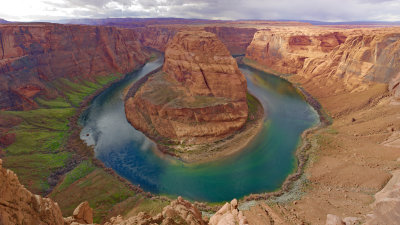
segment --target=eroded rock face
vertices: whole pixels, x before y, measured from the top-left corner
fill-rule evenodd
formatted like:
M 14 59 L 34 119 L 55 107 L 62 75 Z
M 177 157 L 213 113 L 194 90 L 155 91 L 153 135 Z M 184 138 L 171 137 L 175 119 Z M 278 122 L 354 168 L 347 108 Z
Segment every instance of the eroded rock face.
M 246 52 L 246 57 L 267 66 L 280 73 L 288 74 L 292 74 L 296 73 L 302 69 L 306 60 L 310 58 L 315 58 L 323 56 L 342 43 L 346 40 L 346 35 L 341 32 L 335 32 L 313 29 L 305 27 L 284 27 L 280 28 L 274 28 L 261 30 L 255 33 L 254 37 Z
M 138 34 L 133 30 L 110 27 L 102 27 L 75 25 L 45 24 L 8 24 L 0 26 L 0 109 L 7 110 L 13 110 L 30 109 L 35 107 L 34 97 L 40 95 L 57 96 L 57 90 L 46 84 L 60 77 L 66 78 L 73 77 L 91 79 L 96 76 L 108 75 L 112 73 L 127 73 L 145 62 L 149 55 L 143 48 L 139 41 Z
M 235 224 L 243 225 L 248 224 L 247 219 L 243 214 L 242 212 L 238 210 L 238 203 L 236 199 L 234 199 L 229 203 L 227 203 L 210 218 L 209 224 L 212 225 L 237 225 Z
M 399 60 L 400 42 L 400 34 L 389 30 L 381 30 L 377 31 L 366 31 L 358 34 L 356 33 L 348 36 L 345 42 L 335 49 L 326 57 L 317 58 L 308 60 L 300 73 L 304 76 L 313 77 L 321 75 L 323 79 L 327 80 L 329 79 L 333 81 L 340 80 L 344 84 L 346 89 L 353 91 L 362 90 L 366 88 L 366 83 L 371 82 L 369 81 L 389 84 L 389 89 L 394 92 L 394 96 L 398 98 L 398 90 L 400 66 Z
M 135 28 L 135 29 L 139 35 L 139 39 L 144 46 L 152 48 L 162 52 L 165 52 L 168 43 L 179 31 L 198 30 L 202 27 L 196 27 L 184 25 L 153 25 L 151 26 L 141 27 Z M 230 26 L 206 26 L 202 28 L 208 32 L 215 33 L 221 42 L 225 45 L 232 55 L 245 54 L 247 48 L 253 39 L 254 33 L 258 30 L 255 28 L 229 27 Z
M 249 28 L 227 27 L 219 27 L 215 26 L 213 27 L 205 27 L 204 29 L 209 32 L 216 34 L 219 39 L 224 43 L 232 55 L 238 55 L 245 54 L 247 48 L 250 44 L 257 29 L 253 28 Z
M 120 216 L 111 218 L 109 222 L 105 223 L 105 225 L 148 225 L 152 224 L 173 225 L 182 225 L 186 224 L 195 225 L 203 225 L 207 224 L 202 218 L 201 212 L 194 206 L 189 202 L 185 200 L 178 196 L 178 199 L 174 201 L 169 205 L 165 207 L 161 213 L 153 217 L 147 214 L 142 212 L 135 216 L 129 218 L 125 220 Z
M 0 158 L 0 224 L 4 225 L 27 224 L 45 224 L 64 225 L 64 220 L 61 211 L 57 203 L 48 198 L 44 198 L 38 195 L 35 195 L 28 191 L 24 186 L 20 184 L 17 175 L 12 171 L 2 168 L 2 161 Z
M 125 107 L 127 119 L 132 125 L 154 139 L 166 138 L 177 142 L 194 144 L 209 143 L 223 138 L 241 128 L 247 120 L 248 111 L 246 99 L 247 84 L 245 78 L 238 68 L 236 61 L 231 57 L 229 52 L 223 44 L 214 34 L 200 30 L 180 32 L 170 41 L 165 53 L 165 61 L 161 72 L 153 75 L 147 80 L 133 96 L 127 96 Z
M 93 224 L 93 212 L 88 202 L 81 203 L 74 211 L 73 216 L 63 218 L 61 211 L 57 203 L 48 198 L 44 198 L 38 195 L 33 194 L 22 185 L 20 183 L 16 174 L 10 170 L 6 169 L 2 167 L 2 161 L 0 158 L 0 225 L 7 225 L 43 224 L 50 225 L 68 225 Z
M 316 83 L 315 87 L 322 87 L 330 89 L 329 93 L 336 93 L 341 91 L 352 92 L 365 90 L 368 86 L 370 82 L 387 83 L 395 99 L 400 100 L 400 62 L 399 58 L 400 44 L 400 30 L 396 28 L 351 30 L 351 29 L 339 31 L 334 29 L 312 28 L 287 28 L 272 28 L 269 30 L 261 30 L 256 33 L 252 42 L 248 48 L 246 53 L 246 57 L 270 68 L 278 73 L 283 73 L 296 74 L 308 81 Z
M 375 201 L 372 205 L 373 209 L 373 213 L 369 215 L 369 218 L 366 223 L 367 225 L 380 224 L 394 225 L 399 223 L 400 219 L 400 170 L 392 172 L 393 176 L 389 181 L 385 187 L 379 192 L 375 194 Z

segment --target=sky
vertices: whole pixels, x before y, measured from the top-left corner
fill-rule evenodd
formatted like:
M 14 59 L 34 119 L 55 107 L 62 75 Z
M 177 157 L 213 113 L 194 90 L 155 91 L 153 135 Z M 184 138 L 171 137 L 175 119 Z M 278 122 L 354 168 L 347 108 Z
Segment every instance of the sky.
M 218 19 L 235 20 L 242 19 L 277 20 L 283 19 L 288 20 L 312 20 L 336 22 L 337 21 L 400 21 L 400 0 L 0 0 L 0 18 L 12 21 L 52 21 L 62 19 L 91 18 L 158 17 L 194 18 L 203 19 Z

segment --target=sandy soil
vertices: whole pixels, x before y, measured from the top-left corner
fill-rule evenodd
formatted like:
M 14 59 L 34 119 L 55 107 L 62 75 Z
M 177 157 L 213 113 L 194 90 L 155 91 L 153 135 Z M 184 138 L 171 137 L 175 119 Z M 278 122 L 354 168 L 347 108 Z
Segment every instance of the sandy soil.
M 390 172 L 399 168 L 400 147 L 398 131 L 400 131 L 400 106 L 392 103 L 392 99 L 388 94 L 386 85 L 380 84 L 371 84 L 367 90 L 355 93 L 343 92 L 331 96 L 332 90 L 321 88 L 319 84 L 303 80 L 293 75 L 289 80 L 302 86 L 310 93 L 317 98 L 324 108 L 333 118 L 333 124 L 313 133 L 310 138 L 315 146 L 311 151 L 305 172 L 307 179 L 302 185 L 302 192 L 293 199 L 272 204 L 267 210 L 263 205 L 265 201 L 254 202 L 255 206 L 245 213 L 251 218 L 253 224 L 325 224 L 327 214 L 334 214 L 343 217 L 358 217 L 365 222 L 365 215 L 371 212 L 371 204 L 374 200 L 373 195 L 384 187 L 391 177 Z M 274 219 L 273 214 L 279 215 Z

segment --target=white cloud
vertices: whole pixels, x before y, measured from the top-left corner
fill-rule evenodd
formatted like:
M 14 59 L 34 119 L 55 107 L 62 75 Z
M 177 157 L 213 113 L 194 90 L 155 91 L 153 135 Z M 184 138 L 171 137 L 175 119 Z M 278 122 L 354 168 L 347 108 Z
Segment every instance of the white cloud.
M 191 18 L 214 19 L 269 19 L 276 20 L 280 19 L 303 20 L 339 21 L 380 20 L 388 21 L 400 20 L 400 1 L 396 0 L 277 0 L 175 0 L 1 0 L 0 17 L 12 21 L 20 21 L 47 20 L 77 18 L 134 17 L 176 17 Z

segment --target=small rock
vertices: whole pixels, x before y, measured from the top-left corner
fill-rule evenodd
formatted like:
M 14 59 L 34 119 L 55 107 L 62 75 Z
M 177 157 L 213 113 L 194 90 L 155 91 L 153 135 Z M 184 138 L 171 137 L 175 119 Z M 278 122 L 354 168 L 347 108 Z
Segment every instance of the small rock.
M 77 221 L 75 222 L 86 224 L 92 224 L 93 222 L 93 211 L 89 205 L 90 204 L 86 201 L 77 206 L 73 213 L 73 218 Z
M 352 122 L 355 122 L 357 120 L 354 118 L 352 118 Z
M 326 225 L 345 225 L 345 222 L 344 224 L 340 217 L 337 216 L 332 214 L 328 214 L 327 217 L 326 221 Z
M 343 222 L 347 225 L 354 225 L 359 224 L 360 218 L 356 217 L 347 217 L 343 219 Z
M 236 209 L 238 207 L 238 203 L 237 199 L 233 199 L 230 204 L 232 205 L 230 206 L 234 209 Z

